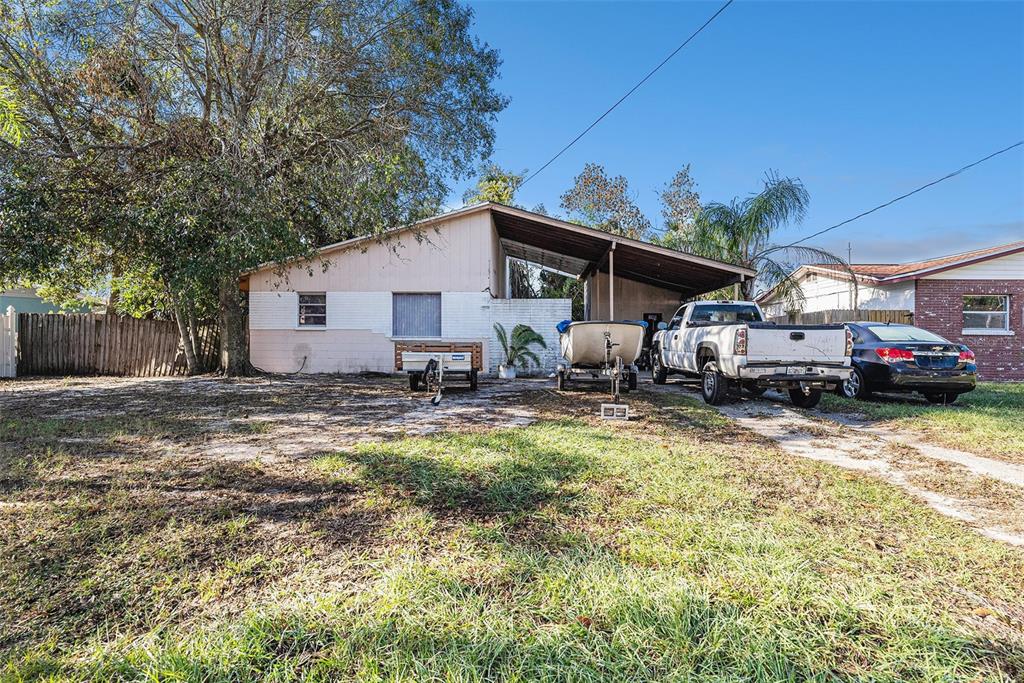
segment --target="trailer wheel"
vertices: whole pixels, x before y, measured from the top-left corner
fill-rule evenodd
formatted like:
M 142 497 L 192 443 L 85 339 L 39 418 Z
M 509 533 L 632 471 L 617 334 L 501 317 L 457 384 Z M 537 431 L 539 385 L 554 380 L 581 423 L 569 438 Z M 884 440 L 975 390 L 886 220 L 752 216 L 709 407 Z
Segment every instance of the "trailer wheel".
M 566 373 L 562 370 L 558 370 L 556 376 L 556 382 L 557 390 L 564 391 L 566 386 Z
M 420 390 L 420 377 L 419 373 L 409 373 L 409 382 L 410 390 L 415 392 Z
M 630 371 L 628 379 L 628 386 L 630 390 L 637 390 L 638 386 L 638 372 L 634 371 Z
M 717 365 L 713 360 L 704 365 L 701 380 L 701 386 L 702 396 L 707 404 L 712 405 L 721 405 L 725 400 L 729 390 L 729 380 L 719 372 Z
M 478 390 L 478 371 L 474 369 L 470 373 L 470 378 L 469 376 L 470 384 L 470 389 L 474 391 Z

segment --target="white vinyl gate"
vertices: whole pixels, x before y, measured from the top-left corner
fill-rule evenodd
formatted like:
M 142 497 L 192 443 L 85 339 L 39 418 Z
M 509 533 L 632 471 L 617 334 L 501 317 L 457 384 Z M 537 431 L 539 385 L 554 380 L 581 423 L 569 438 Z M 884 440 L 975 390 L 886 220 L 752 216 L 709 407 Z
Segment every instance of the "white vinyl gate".
M 6 314 L 0 316 L 0 377 L 16 377 L 17 359 L 18 316 L 12 305 L 7 309 Z

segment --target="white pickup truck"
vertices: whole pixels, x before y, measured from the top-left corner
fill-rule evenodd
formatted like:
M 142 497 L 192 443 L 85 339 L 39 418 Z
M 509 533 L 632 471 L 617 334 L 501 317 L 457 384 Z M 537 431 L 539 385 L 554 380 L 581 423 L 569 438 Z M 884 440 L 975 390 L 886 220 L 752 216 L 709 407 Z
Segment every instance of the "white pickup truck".
M 654 383 L 663 384 L 669 372 L 701 377 L 702 398 L 709 404 L 717 405 L 723 402 L 731 388 L 742 388 L 759 396 L 769 387 L 788 389 L 792 402 L 799 407 L 812 407 L 820 401 L 822 390 L 831 389 L 846 380 L 851 374 L 852 335 L 844 325 L 790 325 L 765 322 L 763 313 L 757 303 L 740 301 L 695 301 L 680 307 L 669 323 L 660 323 L 651 344 L 651 364 Z

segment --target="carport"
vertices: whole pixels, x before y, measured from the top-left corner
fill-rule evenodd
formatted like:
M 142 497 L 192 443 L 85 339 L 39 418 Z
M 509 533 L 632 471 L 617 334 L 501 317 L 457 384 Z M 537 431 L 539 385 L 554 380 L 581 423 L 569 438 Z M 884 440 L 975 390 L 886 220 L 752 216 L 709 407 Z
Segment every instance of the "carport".
M 615 319 L 615 291 L 617 284 L 624 280 L 675 293 L 680 301 L 755 277 L 757 272 L 747 268 L 674 250 L 499 204 L 490 203 L 490 208 L 496 232 L 507 256 L 529 262 L 586 281 L 599 274 L 606 275 L 608 319 Z

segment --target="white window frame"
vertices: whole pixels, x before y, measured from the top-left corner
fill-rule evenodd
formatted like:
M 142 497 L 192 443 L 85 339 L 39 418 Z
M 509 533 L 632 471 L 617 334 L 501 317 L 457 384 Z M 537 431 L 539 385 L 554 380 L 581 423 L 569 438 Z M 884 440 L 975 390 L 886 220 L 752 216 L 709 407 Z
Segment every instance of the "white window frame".
M 323 330 L 327 328 L 327 321 L 328 313 L 326 292 L 298 292 L 296 300 L 297 305 L 296 314 L 296 330 Z M 320 304 L 302 304 L 302 296 L 322 296 L 324 300 L 323 307 L 324 322 L 322 324 L 318 323 L 305 323 L 301 322 L 302 312 L 303 306 L 317 306 Z
M 1002 335 L 1006 336 L 1014 334 L 1010 326 L 1011 304 L 1010 295 L 1006 294 L 993 294 L 965 293 L 961 295 L 962 306 L 961 321 L 963 326 L 964 317 L 969 313 L 983 313 L 988 314 L 998 312 L 996 311 L 981 311 L 968 309 L 966 303 L 966 298 L 971 297 L 997 297 L 1002 299 L 1004 303 L 1003 316 L 1003 327 L 999 328 L 978 328 L 962 327 L 962 335 L 988 335 L 997 336 Z

